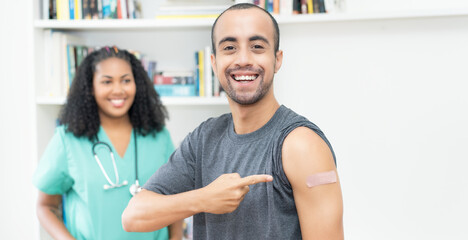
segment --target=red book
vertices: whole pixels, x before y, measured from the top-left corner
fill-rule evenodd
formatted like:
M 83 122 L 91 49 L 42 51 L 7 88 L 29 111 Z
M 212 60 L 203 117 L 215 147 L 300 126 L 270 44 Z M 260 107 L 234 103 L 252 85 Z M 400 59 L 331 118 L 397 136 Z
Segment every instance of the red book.
M 119 0 L 117 0 L 117 17 L 118 19 L 122 19 L 122 10 L 121 1 Z

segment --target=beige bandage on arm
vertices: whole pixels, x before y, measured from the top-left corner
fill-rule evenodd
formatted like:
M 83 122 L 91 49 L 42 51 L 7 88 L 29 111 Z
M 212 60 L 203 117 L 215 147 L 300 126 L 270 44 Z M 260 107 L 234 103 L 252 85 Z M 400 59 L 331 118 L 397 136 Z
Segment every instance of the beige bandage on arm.
M 318 173 L 311 175 L 307 177 L 306 182 L 307 186 L 310 188 L 321 185 L 327 184 L 334 183 L 337 181 L 337 177 L 335 171 L 333 170 L 331 171 Z

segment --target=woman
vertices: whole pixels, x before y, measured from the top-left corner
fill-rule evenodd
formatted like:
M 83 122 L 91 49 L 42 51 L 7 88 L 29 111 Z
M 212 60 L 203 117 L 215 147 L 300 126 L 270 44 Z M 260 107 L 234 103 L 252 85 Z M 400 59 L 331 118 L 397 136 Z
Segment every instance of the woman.
M 38 217 L 43 227 L 56 239 L 169 239 L 182 239 L 182 222 L 175 223 L 166 229 L 148 233 L 129 233 L 122 230 L 121 215 L 132 195 L 137 193 L 140 187 L 161 165 L 165 163 L 174 149 L 169 133 L 165 127 L 165 120 L 167 113 L 158 96 L 140 61 L 127 51 L 113 47 L 105 47 L 88 55 L 79 67 L 69 92 L 66 103 L 61 111 L 58 126 L 41 159 L 33 181 L 39 191 L 37 210 Z M 60 209 L 62 201 L 64 208 L 64 218 Z

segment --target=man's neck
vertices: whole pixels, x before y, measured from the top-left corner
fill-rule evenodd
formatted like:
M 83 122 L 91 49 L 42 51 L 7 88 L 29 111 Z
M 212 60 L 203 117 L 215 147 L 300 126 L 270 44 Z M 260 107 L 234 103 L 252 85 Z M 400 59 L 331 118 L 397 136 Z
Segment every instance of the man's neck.
M 248 105 L 241 105 L 230 100 L 230 106 L 233 118 L 235 132 L 238 134 L 245 134 L 253 132 L 259 129 L 267 123 L 273 116 L 279 107 L 280 106 L 276 99 L 272 96 L 266 96 L 258 102 L 254 104 Z

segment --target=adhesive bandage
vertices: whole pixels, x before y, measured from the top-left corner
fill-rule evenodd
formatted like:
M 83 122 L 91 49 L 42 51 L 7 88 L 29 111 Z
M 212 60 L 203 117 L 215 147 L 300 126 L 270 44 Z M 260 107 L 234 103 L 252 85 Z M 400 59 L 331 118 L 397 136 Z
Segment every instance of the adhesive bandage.
M 333 170 L 331 171 L 318 173 L 311 175 L 307 177 L 306 182 L 307 186 L 310 188 L 321 185 L 327 184 L 334 183 L 337 181 L 337 177 L 335 171 Z

